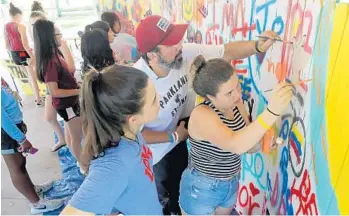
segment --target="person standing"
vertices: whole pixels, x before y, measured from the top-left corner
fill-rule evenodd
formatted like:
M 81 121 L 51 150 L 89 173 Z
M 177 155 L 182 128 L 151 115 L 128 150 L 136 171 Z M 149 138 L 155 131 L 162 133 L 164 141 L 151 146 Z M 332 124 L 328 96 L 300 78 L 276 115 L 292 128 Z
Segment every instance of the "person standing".
M 116 54 L 117 60 L 127 64 L 132 64 L 140 58 L 140 54 L 137 48 L 136 38 L 129 34 L 122 32 L 121 31 L 122 28 L 120 19 L 115 12 L 104 12 L 101 16 L 101 20 L 107 22 L 115 35 L 115 39 L 114 40 L 110 45 L 115 54 Z
M 147 75 L 135 68 L 114 64 L 100 71 L 92 69 L 86 74 L 83 80 L 81 99 L 81 113 L 85 135 L 83 151 L 83 158 L 90 166 L 89 174 L 60 215 L 86 215 L 90 213 L 108 215 L 160 215 L 162 211 L 157 195 L 152 164 L 152 154 L 140 132 L 142 125 L 156 118 L 159 108 L 159 99 L 154 85 Z
M 143 55 L 133 66 L 143 71 L 151 78 L 155 85 L 157 91 L 160 95 L 160 110 L 157 119 L 152 122 L 145 125 L 142 134 L 152 150 L 154 159 L 153 163 L 155 176 L 159 199 L 163 207 L 163 214 L 180 214 L 181 212 L 178 204 L 179 190 L 179 185 L 182 174 L 188 164 L 188 153 L 185 140 L 188 138 L 188 132 L 182 119 L 188 118 L 195 105 L 195 93 L 191 87 L 192 77 L 189 73 L 191 64 L 196 56 L 201 55 L 208 59 L 213 58 L 222 58 L 229 62 L 235 59 L 241 59 L 258 53 L 267 51 L 274 42 L 273 38 L 279 37 L 274 31 L 267 31 L 261 34 L 262 36 L 269 37 L 269 40 L 247 41 L 238 41 L 220 45 L 183 44 L 183 38 L 189 24 L 173 24 L 163 17 L 155 15 L 151 15 L 142 20 L 136 30 L 136 40 L 138 48 Z
M 30 204 L 31 214 L 37 214 L 47 212 L 57 209 L 63 205 L 63 201 L 59 200 L 46 200 L 39 197 L 45 192 L 46 192 L 52 188 L 54 182 L 50 182 L 42 185 L 34 185 L 30 177 L 26 168 L 26 157 L 22 155 L 29 153 L 33 147 L 31 142 L 26 138 L 27 127 L 23 120 L 23 114 L 19 105 L 18 96 L 9 87 L 5 80 L 1 79 L 1 153 L 4 160 L 9 171 L 12 182 L 15 188 L 24 196 L 29 200 Z
M 194 73 L 193 88 L 198 95 L 206 100 L 195 107 L 191 114 L 188 130 L 189 134 L 190 150 L 190 163 L 182 176 L 180 187 L 180 206 L 182 210 L 182 214 L 189 215 L 231 215 L 234 206 L 237 200 L 241 168 L 241 154 L 246 153 L 256 152 L 262 138 L 287 109 L 293 95 L 293 85 L 285 82 L 280 84 L 273 92 L 269 100 L 268 107 L 259 115 L 255 121 L 250 122 L 245 108 L 242 101 L 242 92 L 238 76 L 231 64 L 219 58 L 213 59 L 206 61 L 201 55 L 194 60 L 192 69 Z
M 52 104 L 56 111 L 64 120 L 65 138 L 70 150 L 79 163 L 80 162 L 81 145 L 82 135 L 82 127 L 80 117 L 80 110 L 79 99 L 80 87 L 74 77 L 75 67 L 74 61 L 66 41 L 62 39 L 62 34 L 58 28 L 54 26 L 54 22 L 47 20 L 37 20 L 33 26 L 34 40 L 36 59 L 36 66 L 39 80 L 47 85 L 52 98 Z M 80 163 L 80 169 L 82 173 L 86 172 L 89 165 Z
M 26 26 L 21 23 L 22 19 L 22 11 L 18 8 L 13 5 L 13 3 L 10 3 L 10 7 L 9 12 L 11 17 L 11 21 L 6 24 L 4 29 L 6 49 L 8 50 L 11 57 L 15 64 L 21 67 L 28 72 L 28 78 L 30 85 L 32 88 L 37 106 L 42 106 L 44 103 L 40 96 L 40 92 L 35 71 L 34 70 L 34 66 L 35 62 L 34 57 L 32 50 L 29 46 L 26 30 Z

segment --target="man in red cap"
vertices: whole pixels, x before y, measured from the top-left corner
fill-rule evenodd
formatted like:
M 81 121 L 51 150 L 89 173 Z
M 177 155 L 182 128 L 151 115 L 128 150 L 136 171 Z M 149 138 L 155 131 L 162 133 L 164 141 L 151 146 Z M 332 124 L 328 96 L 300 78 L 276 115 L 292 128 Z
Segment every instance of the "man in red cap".
M 235 59 L 242 59 L 258 53 L 267 51 L 274 41 L 273 38 L 278 38 L 278 35 L 272 31 L 267 31 L 260 35 L 270 38 L 269 40 L 231 42 L 223 45 L 182 44 L 184 35 L 189 24 L 173 24 L 161 16 L 153 15 L 145 18 L 141 22 L 136 30 L 136 40 L 139 51 L 142 53 L 142 57 L 135 63 L 134 67 L 143 70 L 153 81 L 160 96 L 160 110 L 157 120 L 144 126 L 142 133 L 153 152 L 155 178 L 160 202 L 163 206 L 164 210 L 164 214 L 180 214 L 180 209 L 178 205 L 179 189 L 179 185 L 182 173 L 188 165 L 188 153 L 185 141 L 189 136 L 184 123 L 179 121 L 184 118 L 189 117 L 190 113 L 194 107 L 195 101 L 195 94 L 191 87 L 190 89 L 192 77 L 189 73 L 191 65 L 195 57 L 202 54 L 206 59 L 213 58 L 223 58 L 229 62 Z

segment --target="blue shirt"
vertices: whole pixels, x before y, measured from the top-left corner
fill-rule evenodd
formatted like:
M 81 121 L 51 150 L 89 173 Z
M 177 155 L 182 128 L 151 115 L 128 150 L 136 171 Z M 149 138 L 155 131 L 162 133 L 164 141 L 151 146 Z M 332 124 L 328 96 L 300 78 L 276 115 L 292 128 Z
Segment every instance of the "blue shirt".
M 7 87 L 3 85 L 1 85 L 1 127 L 11 138 L 15 140 L 19 143 L 23 142 L 25 139 L 25 134 L 18 128 L 16 124 L 22 123 L 23 119 L 23 115 L 18 102 L 16 98 L 12 95 L 12 90 Z
M 101 156 L 91 162 L 88 175 L 78 190 L 73 196 L 69 203 L 73 207 L 83 211 L 99 214 L 108 214 L 120 212 L 126 215 L 135 214 L 154 214 L 158 215 L 162 214 L 162 208 L 158 200 L 157 192 L 155 184 L 155 179 L 152 167 L 152 154 L 141 135 L 137 136 L 139 143 L 123 138 L 121 140 L 118 146 L 106 149 L 104 156 Z

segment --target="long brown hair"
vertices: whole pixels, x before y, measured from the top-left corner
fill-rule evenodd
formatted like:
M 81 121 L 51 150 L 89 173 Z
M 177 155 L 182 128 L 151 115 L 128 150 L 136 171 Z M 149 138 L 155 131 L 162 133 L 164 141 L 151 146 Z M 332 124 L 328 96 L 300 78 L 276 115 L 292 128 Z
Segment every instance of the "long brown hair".
M 148 84 L 148 76 L 143 72 L 135 68 L 118 65 L 114 65 L 104 69 L 100 72 L 93 70 L 87 73 L 84 78 L 82 87 L 81 104 L 81 113 L 84 135 L 84 143 L 82 160 L 87 163 L 92 159 L 97 157 L 104 152 L 105 148 L 116 147 L 124 133 L 123 128 L 127 121 L 127 117 L 141 112 L 145 103 L 144 98 L 145 89 Z

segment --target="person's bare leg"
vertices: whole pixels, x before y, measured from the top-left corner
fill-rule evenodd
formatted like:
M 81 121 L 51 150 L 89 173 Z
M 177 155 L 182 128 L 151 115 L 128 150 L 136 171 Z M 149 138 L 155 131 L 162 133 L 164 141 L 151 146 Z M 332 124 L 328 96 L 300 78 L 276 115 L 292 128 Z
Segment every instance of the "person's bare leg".
M 39 103 L 41 102 L 40 91 L 37 80 L 37 76 L 32 66 L 28 65 L 30 66 L 24 66 L 28 74 L 28 80 L 32 88 L 35 98 L 38 104 Z
M 67 122 L 67 123 L 69 131 L 71 138 L 71 150 L 73 154 L 76 158 L 79 163 L 79 164 L 83 171 L 86 171 L 87 169 L 87 165 L 83 164 L 80 159 L 81 151 L 82 131 L 82 126 L 80 117 L 76 117 Z
M 3 156 L 4 160 L 8 168 L 12 182 L 16 189 L 32 203 L 36 203 L 40 200 L 34 188 L 34 186 L 28 174 L 25 166 L 26 164 L 26 160 L 21 153 L 14 153 L 16 154 L 4 155 Z
M 67 122 L 64 122 L 64 132 L 66 144 L 68 145 L 69 149 L 73 148 L 71 146 L 71 144 L 72 142 L 69 129 Z
M 50 123 L 51 126 L 58 138 L 58 142 L 57 145 L 60 146 L 66 144 L 65 138 L 64 135 L 63 130 L 57 119 L 57 113 L 56 109 L 52 106 L 52 96 L 50 95 L 46 95 L 45 104 L 45 120 Z
M 232 211 L 233 211 L 233 207 L 229 208 L 217 207 L 216 212 L 215 210 L 215 215 L 231 215 Z

